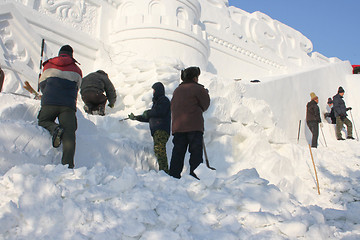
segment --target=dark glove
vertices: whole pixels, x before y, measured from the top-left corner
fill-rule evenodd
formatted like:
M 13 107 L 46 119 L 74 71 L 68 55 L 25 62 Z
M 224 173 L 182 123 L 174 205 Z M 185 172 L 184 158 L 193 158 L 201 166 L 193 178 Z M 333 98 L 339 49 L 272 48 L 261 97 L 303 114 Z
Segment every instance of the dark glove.
M 137 120 L 136 116 L 132 113 L 128 115 L 129 119 L 132 120 Z
M 142 117 L 146 119 L 147 119 L 149 118 L 149 114 L 150 110 L 147 110 L 143 112 Z
M 324 116 L 325 118 L 330 117 L 330 113 L 325 113 Z
M 114 107 L 114 103 L 110 103 L 107 105 L 111 108 L 113 108 Z
M 346 116 L 342 114 L 341 113 L 340 118 L 343 122 L 344 121 Z
M 353 108 L 349 107 L 345 109 L 347 110 L 345 111 L 352 110 L 352 109 Z

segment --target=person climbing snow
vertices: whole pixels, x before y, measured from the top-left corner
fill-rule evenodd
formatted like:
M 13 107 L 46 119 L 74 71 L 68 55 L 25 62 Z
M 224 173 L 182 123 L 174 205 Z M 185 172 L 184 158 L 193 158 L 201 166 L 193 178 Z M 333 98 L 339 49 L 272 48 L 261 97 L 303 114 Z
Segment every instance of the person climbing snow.
M 72 47 L 68 45 L 63 45 L 60 50 L 57 57 L 51 58 L 43 63 L 43 71 L 39 80 L 40 84 L 40 89 L 43 94 L 41 98 L 41 108 L 38 115 L 38 125 L 48 130 L 52 136 L 52 144 L 54 148 L 58 148 L 62 142 L 63 146 L 62 165 L 68 165 L 68 168 L 74 168 L 74 159 L 76 143 L 76 137 L 75 132 L 77 128 L 76 106 L 78 91 L 82 78 L 82 70 L 77 66 L 77 62 L 73 57 L 73 51 Z M 56 118 L 58 118 L 59 124 L 55 123 Z
M 346 107 L 345 102 L 343 99 L 343 97 L 345 93 L 344 89 L 340 86 L 338 89 L 338 93 L 333 97 L 334 106 L 333 106 L 335 114 L 336 120 L 336 134 L 337 140 L 345 140 L 342 136 L 341 132 L 344 123 L 347 127 L 347 139 L 351 139 L 354 140 L 353 136 L 352 135 L 352 123 L 347 117 L 347 111 L 353 109 L 350 107 Z
M 190 67 L 181 71 L 181 79 L 183 82 L 175 89 L 171 103 L 172 121 L 173 147 L 172 155 L 170 165 L 170 175 L 176 178 L 181 178 L 181 174 L 184 164 L 184 158 L 188 147 L 189 148 L 190 156 L 189 165 L 190 163 L 190 175 L 198 179 L 194 171 L 203 161 L 203 142 L 204 122 L 203 113 L 207 110 L 210 105 L 210 97 L 207 89 L 202 85 L 198 83 L 200 73 L 200 68 L 196 67 Z
M 160 172 L 162 170 L 169 174 L 168 166 L 168 162 L 166 150 L 166 144 L 169 138 L 170 134 L 171 114 L 170 105 L 170 101 L 165 95 L 165 90 L 164 86 L 161 82 L 157 82 L 152 86 L 153 92 L 153 99 L 152 97 L 153 104 L 151 109 L 144 111 L 142 115 L 135 116 L 132 112 L 128 117 L 132 120 L 136 120 L 142 122 L 149 122 L 150 129 L 154 144 L 154 152 L 158 162 Z
M 318 102 L 319 102 L 318 98 L 314 92 L 309 93 L 311 97 L 311 101 L 307 103 L 306 110 L 307 108 L 306 115 L 306 122 L 312 134 L 312 138 L 311 147 L 313 148 L 317 148 L 318 143 L 319 127 L 319 122 L 321 125 L 320 109 L 319 111 Z
M 98 114 L 104 116 L 105 114 L 105 106 L 107 101 L 109 102 L 108 107 L 113 108 L 116 101 L 116 92 L 114 86 L 110 80 L 107 74 L 102 70 L 97 71 L 89 74 L 83 78 L 80 89 L 80 93 L 83 101 L 85 103 L 84 108 L 85 112 L 92 114 Z M 102 93 L 106 92 L 106 96 Z

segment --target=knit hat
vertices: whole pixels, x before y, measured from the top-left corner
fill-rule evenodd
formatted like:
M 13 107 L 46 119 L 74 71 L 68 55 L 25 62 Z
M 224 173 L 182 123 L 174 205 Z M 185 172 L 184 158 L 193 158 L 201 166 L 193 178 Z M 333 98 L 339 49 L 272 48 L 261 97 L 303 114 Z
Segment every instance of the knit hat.
M 328 102 L 326 103 L 330 104 L 333 104 L 333 100 L 330 98 L 328 98 Z
M 313 100 L 313 99 L 317 98 L 316 94 L 313 92 L 310 93 L 311 100 Z
M 340 86 L 338 89 L 338 93 L 344 93 L 345 92 L 343 88 Z
M 69 55 L 69 56 L 73 57 L 73 50 L 71 46 L 69 45 L 65 45 L 61 47 L 59 51 L 58 55 L 65 54 Z
M 199 67 L 189 67 L 189 68 L 182 70 L 181 71 L 181 79 L 186 82 L 189 82 L 193 80 L 195 76 L 196 77 L 198 77 L 199 76 L 201 72 Z

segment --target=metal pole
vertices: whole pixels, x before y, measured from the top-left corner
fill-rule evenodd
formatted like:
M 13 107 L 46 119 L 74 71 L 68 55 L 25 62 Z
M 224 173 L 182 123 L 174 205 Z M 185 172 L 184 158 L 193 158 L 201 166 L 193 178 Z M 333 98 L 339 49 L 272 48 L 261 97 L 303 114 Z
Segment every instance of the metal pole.
M 300 132 L 301 124 L 301 120 L 299 120 L 299 124 L 298 133 L 297 143 L 299 143 Z
M 204 138 L 203 139 L 203 148 L 205 156 L 206 165 L 209 169 L 213 170 L 217 170 L 216 169 L 210 166 L 209 163 L 207 154 L 205 145 Z
M 324 139 L 325 145 L 327 148 L 327 145 L 325 137 L 323 131 L 322 126 L 320 126 L 321 131 Z
M 355 131 L 357 137 L 357 141 L 359 141 L 358 135 L 356 130 L 355 123 L 353 119 L 352 113 L 350 109 L 350 113 L 352 121 Z
M 118 121 L 120 122 L 130 119 L 129 117 L 121 119 Z
M 38 90 L 36 91 L 40 91 L 40 86 L 39 83 L 40 84 L 39 80 L 40 82 L 41 70 L 42 70 L 43 56 L 45 43 L 45 39 L 42 39 L 41 50 L 40 66 L 39 69 L 40 67 L 39 72 L 38 83 Z

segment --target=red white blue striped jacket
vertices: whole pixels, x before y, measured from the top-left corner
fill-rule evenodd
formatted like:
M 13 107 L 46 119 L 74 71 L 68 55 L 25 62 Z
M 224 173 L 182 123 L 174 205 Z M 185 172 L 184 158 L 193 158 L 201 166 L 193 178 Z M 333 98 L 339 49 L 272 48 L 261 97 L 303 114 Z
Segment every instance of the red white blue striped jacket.
M 63 54 L 56 57 L 48 60 L 43 63 L 44 68 L 39 81 L 40 83 L 40 89 L 43 94 L 41 100 L 41 105 L 67 106 L 72 108 L 76 110 L 76 106 L 78 90 L 81 84 L 82 76 L 82 72 L 80 68 L 76 65 L 77 61 L 70 56 L 65 54 Z

